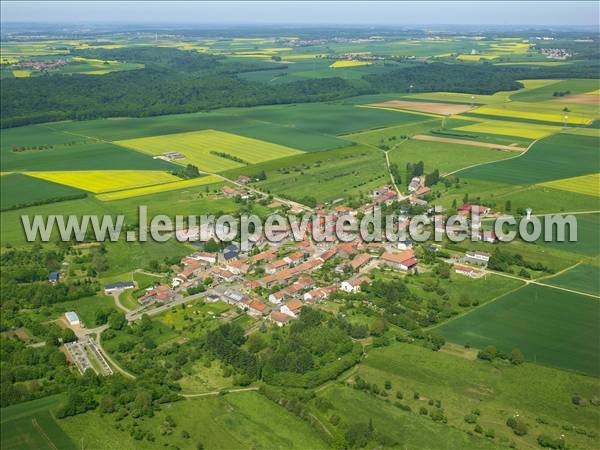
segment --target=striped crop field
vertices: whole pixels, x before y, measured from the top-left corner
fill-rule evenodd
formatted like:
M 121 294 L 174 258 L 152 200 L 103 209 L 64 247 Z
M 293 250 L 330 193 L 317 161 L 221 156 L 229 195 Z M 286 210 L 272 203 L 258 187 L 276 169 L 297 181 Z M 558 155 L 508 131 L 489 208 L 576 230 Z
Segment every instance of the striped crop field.
M 538 184 L 541 186 L 593 196 L 600 197 L 600 173 L 592 174 L 569 178 L 560 179 Z
M 517 109 L 510 109 L 510 104 L 508 109 L 491 106 L 483 106 L 471 112 L 474 114 L 478 114 L 490 116 L 506 117 L 518 119 L 542 121 L 548 122 L 565 123 L 565 114 L 569 116 L 567 121 L 569 124 L 588 125 L 593 121 L 593 118 L 569 113 L 560 112 L 554 113 L 546 112 L 515 110 Z
M 460 127 L 452 129 L 463 131 L 495 134 L 513 136 L 534 139 L 538 139 L 560 131 L 561 127 L 557 126 L 536 124 L 520 122 L 515 122 L 499 120 L 498 121 L 490 120 Z
M 223 181 L 223 179 L 216 175 L 209 175 L 207 176 L 193 179 L 176 181 L 155 185 L 130 189 L 106 193 L 100 194 L 95 197 L 102 201 L 111 201 L 153 194 L 163 192 L 188 188 L 216 183 Z
M 112 170 L 99 170 L 97 171 L 58 171 L 36 172 L 25 172 L 29 176 L 91 192 L 96 194 L 136 188 L 180 181 L 181 179 L 166 172 L 156 171 Z
M 355 67 L 369 65 L 372 63 L 365 61 L 349 61 L 343 60 L 345 61 L 336 61 L 328 67 L 333 68 L 342 68 Z
M 197 131 L 164 135 L 119 141 L 114 142 L 122 146 L 153 155 L 158 155 L 168 152 L 178 152 L 186 157 L 175 161 L 182 164 L 194 164 L 201 170 L 208 172 L 220 172 L 235 168 L 299 154 L 303 152 L 285 146 L 215 130 Z

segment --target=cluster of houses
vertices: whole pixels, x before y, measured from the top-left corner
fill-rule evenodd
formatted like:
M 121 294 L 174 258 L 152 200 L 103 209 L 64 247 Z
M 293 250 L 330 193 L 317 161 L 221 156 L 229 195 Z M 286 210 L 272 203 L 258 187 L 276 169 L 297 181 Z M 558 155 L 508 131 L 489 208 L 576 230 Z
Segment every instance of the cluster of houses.
M 38 71 L 45 71 L 55 69 L 57 69 L 66 65 L 71 61 L 65 58 L 58 58 L 60 59 L 48 60 L 28 60 L 20 61 L 17 63 L 11 64 L 11 68 L 16 69 L 26 69 Z
M 393 243 L 368 243 L 357 240 L 349 242 L 339 242 L 335 236 L 317 243 L 308 238 L 298 242 L 291 239 L 291 229 L 281 231 L 283 239 L 276 244 L 259 239 L 251 250 L 241 251 L 238 244 L 233 243 L 218 252 L 197 251 L 181 259 L 180 263 L 172 267 L 173 274 L 170 285 L 162 284 L 150 288 L 137 300 L 144 306 L 154 303 L 166 303 L 174 300 L 184 292 L 201 284 L 208 285 L 212 288 L 206 298 L 208 302 L 221 300 L 237 307 L 258 318 L 266 317 L 279 327 L 298 317 L 304 305 L 324 301 L 335 291 L 357 293 L 372 281 L 369 274 L 374 267 L 385 267 L 404 272 L 417 271 L 419 263 L 410 240 Z M 488 253 L 473 251 L 466 254 L 454 267 L 456 273 L 476 279 L 484 273 L 479 267 L 487 265 L 490 257 Z M 383 186 L 372 193 L 368 208 L 397 201 L 397 194 L 393 186 Z M 323 215 L 320 227 L 332 226 L 341 214 L 357 214 L 357 210 L 339 205 L 327 211 L 319 210 Z M 313 272 L 321 268 L 332 259 L 336 264 L 330 266 L 335 275 L 335 282 L 327 285 L 315 280 Z M 459 214 L 468 215 L 476 207 L 484 217 L 491 210 L 477 205 L 465 204 L 458 210 Z M 110 294 L 117 290 L 133 287 L 128 283 L 124 282 L 105 286 L 105 292 Z M 411 182 L 414 194 L 424 190 L 420 178 L 416 177 Z M 312 222 L 308 223 L 307 232 L 312 234 Z M 400 225 L 410 223 L 407 216 L 405 221 L 400 221 Z M 467 228 L 454 231 L 467 233 Z M 247 180 L 238 180 L 241 185 Z

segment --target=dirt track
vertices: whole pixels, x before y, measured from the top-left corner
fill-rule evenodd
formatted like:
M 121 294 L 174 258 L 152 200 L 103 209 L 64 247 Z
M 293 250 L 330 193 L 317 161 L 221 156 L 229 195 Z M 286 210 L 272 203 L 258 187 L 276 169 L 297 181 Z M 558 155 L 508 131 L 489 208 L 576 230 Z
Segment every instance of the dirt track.
M 491 143 L 461 139 L 441 137 L 425 135 L 415 135 L 413 139 L 426 141 L 450 143 L 480 147 L 491 148 L 495 149 L 511 151 L 516 152 L 522 152 L 527 149 L 521 147 L 510 145 L 503 145 Z
M 388 108 L 402 109 L 407 110 L 428 113 L 443 115 L 452 115 L 466 112 L 472 109 L 472 105 L 462 104 L 441 103 L 433 102 L 407 101 L 399 100 L 393 100 L 385 102 L 372 104 L 369 106 Z

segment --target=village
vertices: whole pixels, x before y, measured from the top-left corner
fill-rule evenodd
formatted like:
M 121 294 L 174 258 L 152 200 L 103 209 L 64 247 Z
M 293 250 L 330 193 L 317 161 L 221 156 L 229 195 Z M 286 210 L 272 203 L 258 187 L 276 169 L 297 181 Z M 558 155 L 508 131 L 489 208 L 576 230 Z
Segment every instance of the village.
M 395 242 L 364 242 L 359 239 L 349 242 L 340 242 L 335 237 L 316 243 L 310 236 L 312 231 L 310 223 L 303 241 L 294 241 L 291 229 L 285 230 L 277 243 L 269 242 L 263 234 L 247 251 L 242 251 L 239 242 L 221 243 L 219 251 L 209 252 L 202 248 L 182 258 L 179 263 L 171 267 L 170 284 L 165 282 L 149 287 L 137 299 L 140 307 L 126 316 L 130 322 L 146 314 L 155 314 L 180 304 L 202 297 L 206 303 L 224 302 L 253 317 L 281 327 L 298 318 L 304 306 L 322 303 L 334 292 L 357 293 L 372 282 L 371 271 L 382 269 L 403 274 L 426 272 L 431 269 L 419 263 L 418 253 L 425 251 L 436 252 L 441 249 L 440 245 L 427 243 L 417 244 L 406 238 Z M 405 204 L 428 208 L 428 202 L 423 199 L 431 190 L 424 186 L 421 177 L 414 177 L 408 187 L 409 195 L 401 197 L 392 186 L 385 185 L 370 193 L 370 201 L 355 209 L 333 203 L 316 209 L 323 227 L 334 223 L 339 216 L 345 214 L 356 216 L 371 212 L 377 207 L 390 206 L 403 199 Z M 452 265 L 456 274 L 475 279 L 484 276 L 491 252 L 469 251 L 460 256 L 455 255 L 444 261 Z M 254 198 L 255 193 L 245 186 L 250 181 L 250 177 L 240 176 L 235 187 L 225 186 L 220 193 L 226 197 Z M 106 285 L 104 291 L 106 295 L 117 295 L 127 289 L 136 289 L 133 281 L 122 281 Z M 456 211 L 461 217 L 469 218 L 472 210 L 477 209 L 483 217 L 492 215 L 490 208 L 465 203 Z M 434 231 L 466 235 L 470 231 L 470 227 L 448 226 Z M 492 232 L 487 231 L 476 234 L 482 242 L 493 244 L 499 240 Z M 426 214 L 433 220 L 447 217 L 429 207 Z M 401 214 L 399 227 L 409 226 L 409 216 Z M 300 213 L 307 212 L 297 205 L 288 205 L 289 212 Z M 198 235 L 198 230 L 189 231 L 185 236 Z M 67 312 L 67 318 L 74 315 L 79 324 L 75 311 Z M 83 331 L 84 337 L 97 330 Z M 53 273 L 51 282 L 55 282 L 58 273 Z M 401 207 L 400 212 L 408 212 L 407 207 Z M 328 273 L 324 276 L 325 265 Z

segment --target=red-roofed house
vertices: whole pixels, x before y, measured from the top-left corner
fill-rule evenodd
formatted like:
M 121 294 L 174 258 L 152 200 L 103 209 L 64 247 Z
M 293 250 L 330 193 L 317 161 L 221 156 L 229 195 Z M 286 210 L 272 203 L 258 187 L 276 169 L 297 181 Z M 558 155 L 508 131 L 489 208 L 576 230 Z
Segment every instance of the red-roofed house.
M 350 265 L 353 270 L 356 270 L 368 263 L 371 259 L 371 255 L 364 253 L 358 255 L 350 261 Z
M 381 256 L 381 260 L 387 265 L 394 268 L 402 270 L 408 270 L 417 265 L 417 261 L 414 257 L 414 252 L 412 249 L 408 249 L 398 253 L 392 252 L 386 252 Z
M 314 303 L 328 298 L 331 293 L 337 290 L 337 286 L 333 285 L 326 288 L 317 288 L 305 293 L 303 297 L 304 301 L 311 303 Z
M 265 266 L 265 272 L 268 274 L 274 274 L 274 273 L 283 269 L 288 266 L 288 264 L 284 259 L 280 259 L 273 262 Z
M 355 293 L 360 292 L 361 288 L 361 284 L 364 282 L 369 283 L 371 282 L 370 278 L 365 276 L 360 277 L 349 280 L 343 281 L 340 286 L 340 289 L 346 292 Z
M 292 299 L 285 303 L 281 308 L 281 312 L 291 317 L 295 318 L 299 315 L 301 310 L 304 305 L 300 300 L 296 299 Z
M 267 305 L 257 300 L 253 300 L 245 299 L 239 304 L 243 309 L 248 311 L 248 315 L 249 314 L 255 317 L 260 317 L 267 313 Z
M 270 314 L 269 319 L 279 327 L 281 327 L 288 323 L 292 318 L 292 317 L 286 314 L 279 311 L 272 311 Z

